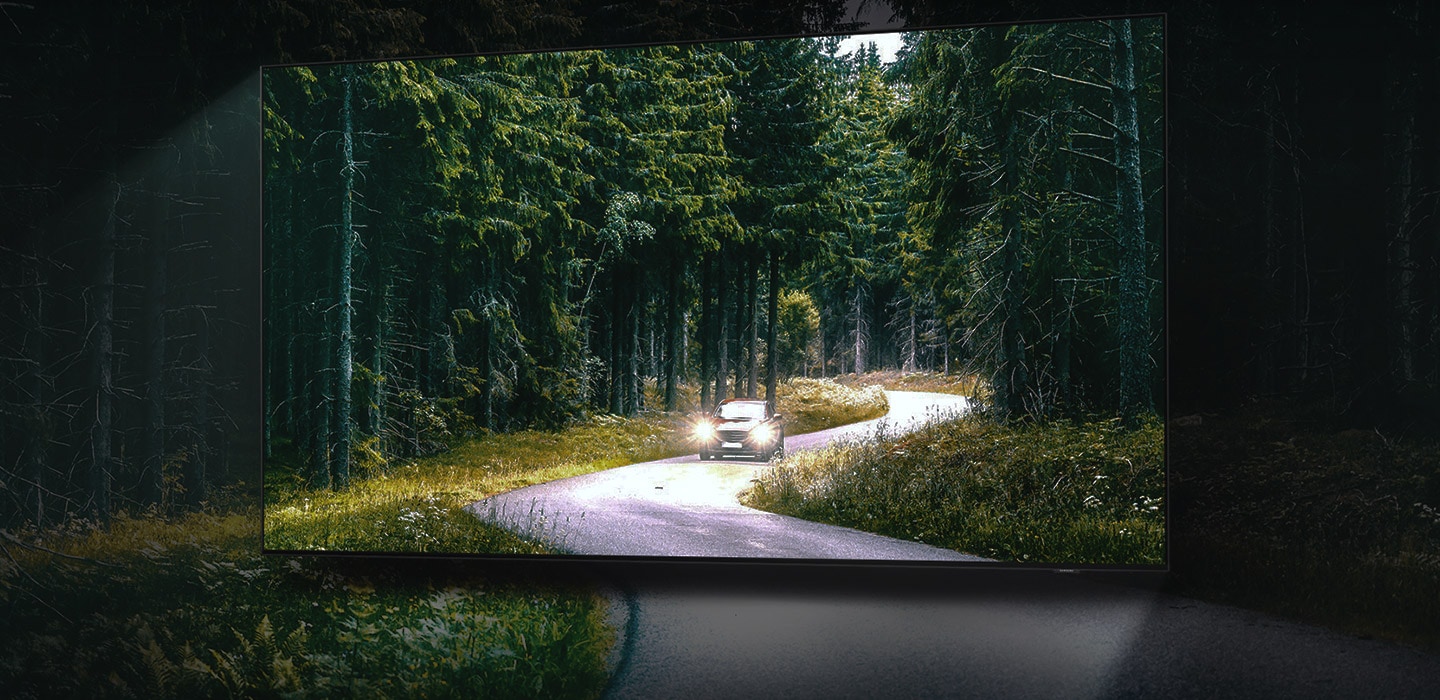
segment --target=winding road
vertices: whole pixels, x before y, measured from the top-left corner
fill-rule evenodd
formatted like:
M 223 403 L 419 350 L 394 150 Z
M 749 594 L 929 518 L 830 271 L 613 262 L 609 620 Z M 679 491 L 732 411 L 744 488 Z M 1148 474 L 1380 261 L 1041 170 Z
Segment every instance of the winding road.
M 696 454 L 626 466 L 518 489 L 471 504 L 468 509 L 478 516 L 576 555 L 605 556 L 822 559 L 842 560 L 984 561 L 983 558 L 922 544 L 755 510 L 741 505 L 736 498 L 767 465 L 761 462 L 732 460 L 701 462 Z M 965 397 L 936 393 L 887 391 L 890 409 L 885 417 L 786 438 L 786 449 L 793 453 L 877 433 L 899 434 L 939 418 L 968 410 Z

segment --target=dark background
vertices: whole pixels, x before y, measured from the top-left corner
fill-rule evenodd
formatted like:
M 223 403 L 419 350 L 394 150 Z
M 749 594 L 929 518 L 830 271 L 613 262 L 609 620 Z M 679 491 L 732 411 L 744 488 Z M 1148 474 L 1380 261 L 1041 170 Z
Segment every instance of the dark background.
M 260 457 L 259 65 L 843 31 L 855 10 L 844 2 L 578 2 L 315 0 L 130 2 L 70 4 L 0 2 L 0 278 L 0 369 L 5 411 L 0 446 L 6 464 L 20 464 L 42 431 L 58 496 L 47 517 L 90 509 L 83 475 L 100 377 L 92 360 L 100 304 L 96 276 L 107 254 L 114 254 L 112 397 L 121 447 L 143 443 L 142 399 L 146 391 L 143 346 L 153 334 L 144 291 L 157 253 L 168 260 L 164 324 L 176 377 L 168 385 L 166 420 L 195 445 L 190 455 L 209 484 L 237 486 L 258 501 Z M 1169 417 L 1216 416 L 1274 399 L 1322 411 L 1334 430 L 1379 428 L 1394 434 L 1431 435 L 1440 376 L 1439 145 L 1436 140 L 1437 12 L 1420 3 L 1394 1 L 1370 6 L 1318 3 L 1283 9 L 1210 2 L 891 2 L 862 3 L 874 29 L 1104 16 L 1117 13 L 1167 12 Z M 527 575 L 562 581 L 578 576 L 623 580 L 632 590 L 704 591 L 756 579 L 781 587 L 838 586 L 876 599 L 926 591 L 1011 586 L 1014 573 L 867 568 L 662 565 L 606 567 L 582 564 L 527 569 Z M 1194 574 L 1184 535 L 1211 516 L 1172 477 L 1172 578 Z M 26 413 L 34 356 L 46 367 L 45 418 Z M 27 345 L 26 323 L 47 327 L 45 347 Z M 31 506 L 13 488 L 4 507 L 9 518 Z M 32 318 L 27 294 L 44 287 L 44 317 Z M 507 563 L 471 562 L 460 565 L 506 573 Z M 1128 577 L 1130 584 L 1163 585 L 1164 577 Z M 1173 452 L 1170 463 L 1205 457 Z

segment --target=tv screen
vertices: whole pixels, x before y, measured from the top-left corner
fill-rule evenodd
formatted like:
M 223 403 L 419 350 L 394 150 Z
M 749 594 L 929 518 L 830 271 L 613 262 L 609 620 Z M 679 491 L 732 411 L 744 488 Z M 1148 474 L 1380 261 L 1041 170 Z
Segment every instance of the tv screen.
M 970 566 L 1157 567 L 1165 566 L 1164 162 L 1163 18 L 1154 16 L 1049 23 L 263 68 L 265 546 L 267 551 L 510 557 L 957 563 Z

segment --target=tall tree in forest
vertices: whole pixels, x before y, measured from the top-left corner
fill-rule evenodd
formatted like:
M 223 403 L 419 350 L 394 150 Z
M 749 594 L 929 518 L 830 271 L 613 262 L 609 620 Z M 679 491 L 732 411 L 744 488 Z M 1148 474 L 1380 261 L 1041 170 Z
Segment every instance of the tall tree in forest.
M 1419 119 L 1421 104 L 1420 95 L 1426 83 L 1421 76 L 1423 63 L 1416 57 L 1421 9 L 1420 3 L 1407 3 L 1394 12 L 1402 29 L 1396 36 L 1395 60 L 1389 61 L 1390 74 L 1384 76 L 1383 94 L 1388 107 L 1385 150 L 1385 157 L 1390 175 L 1385 206 L 1388 243 L 1386 247 L 1386 291 L 1392 310 L 1387 324 L 1388 370 L 1391 389 L 1404 391 L 1420 377 L 1417 357 L 1420 342 L 1418 271 L 1422 265 L 1417 243 L 1421 205 L 1417 184 L 1421 167 L 1416 158 L 1421 155 Z
M 164 494 L 164 476 L 163 471 L 166 449 L 165 403 L 166 399 L 165 376 L 166 344 L 165 309 L 167 263 L 169 253 L 166 232 L 175 215 L 166 196 L 156 215 L 157 223 L 147 241 L 146 280 L 143 305 L 145 318 L 146 337 L 144 381 L 146 393 L 145 428 L 145 446 L 142 459 L 141 498 L 145 503 L 161 504 Z
M 340 164 L 342 181 L 341 206 L 337 268 L 338 276 L 336 291 L 337 336 L 334 341 L 336 370 L 333 433 L 331 440 L 331 481 L 334 488 L 346 488 L 350 478 L 351 426 L 351 386 L 353 374 L 352 293 L 354 258 L 357 235 L 354 222 L 355 176 L 357 168 L 354 153 L 355 115 L 353 109 L 356 74 L 354 66 L 346 64 L 341 80 L 343 85 L 341 128 L 342 158 Z
M 733 154 L 745 187 L 733 207 L 745 235 L 737 249 L 745 258 L 745 299 L 741 301 L 748 314 L 747 395 L 758 396 L 760 306 L 758 296 L 763 278 L 767 297 L 764 306 L 766 366 L 764 380 L 767 400 L 774 400 L 778 379 L 775 355 L 776 321 L 783 266 L 797 267 L 816 250 L 820 232 L 834 225 L 824 184 L 830 182 L 834 165 L 825 161 L 822 140 L 829 130 L 834 96 L 826 82 L 830 78 L 820 40 L 791 39 L 729 47 L 738 71 L 732 87 L 737 103 L 735 118 L 727 132 L 727 150 Z
M 93 336 L 91 352 L 96 409 L 90 432 L 91 448 L 89 475 L 90 511 L 99 518 L 106 519 L 110 516 L 111 481 L 115 465 L 112 450 L 112 441 L 114 386 L 113 352 L 116 220 L 116 210 L 120 196 L 120 183 L 112 172 L 101 196 L 104 221 L 100 229 L 91 305 Z
M 1133 418 L 1136 413 L 1152 410 L 1150 344 L 1150 298 L 1147 272 L 1149 253 L 1147 242 L 1142 179 L 1140 130 L 1137 103 L 1135 40 L 1130 19 L 1111 20 L 1112 78 L 1110 87 L 1113 112 L 1116 183 L 1118 278 L 1119 287 L 1117 313 L 1120 360 L 1120 407 L 1126 418 Z

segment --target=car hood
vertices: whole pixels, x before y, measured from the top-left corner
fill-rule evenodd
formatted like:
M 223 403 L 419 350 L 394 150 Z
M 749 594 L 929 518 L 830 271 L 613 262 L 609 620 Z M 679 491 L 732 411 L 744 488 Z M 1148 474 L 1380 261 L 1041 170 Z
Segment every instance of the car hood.
M 762 423 L 762 421 L 751 419 L 717 419 L 713 420 L 717 429 L 738 430 L 736 429 L 750 430 Z

